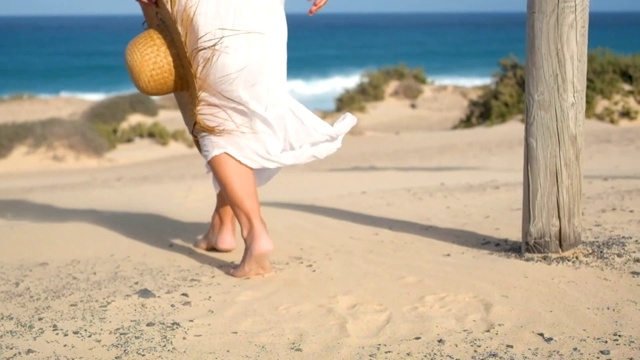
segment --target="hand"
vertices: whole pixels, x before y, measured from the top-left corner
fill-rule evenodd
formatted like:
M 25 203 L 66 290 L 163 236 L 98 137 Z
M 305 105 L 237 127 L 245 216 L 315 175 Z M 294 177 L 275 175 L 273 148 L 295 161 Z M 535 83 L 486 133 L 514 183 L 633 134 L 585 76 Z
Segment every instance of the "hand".
M 139 4 L 141 8 L 145 21 L 149 28 L 156 28 L 157 24 L 157 18 L 156 9 L 155 9 L 158 5 L 156 0 L 136 0 Z
M 327 4 L 328 0 L 313 0 L 314 2 L 309 11 L 309 15 L 312 16 L 314 15 L 322 8 Z M 313 1 L 311 0 L 306 0 L 309 1 Z M 154 1 L 156 0 L 152 0 Z
M 157 0 L 135 0 L 144 5 L 154 6 L 157 6 Z

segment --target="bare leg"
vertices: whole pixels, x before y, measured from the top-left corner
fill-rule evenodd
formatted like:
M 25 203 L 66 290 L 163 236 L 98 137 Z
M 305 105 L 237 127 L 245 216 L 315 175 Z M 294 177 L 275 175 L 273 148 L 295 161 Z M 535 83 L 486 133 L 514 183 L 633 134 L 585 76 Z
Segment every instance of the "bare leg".
M 212 158 L 209 163 L 215 177 L 222 189 L 234 214 L 240 223 L 241 231 L 245 244 L 244 254 L 240 264 L 230 274 L 236 277 L 247 277 L 265 274 L 271 271 L 271 266 L 269 258 L 273 248 L 273 243 L 269 236 L 261 214 L 255 177 L 252 170 L 231 156 L 225 153 Z
M 216 207 L 212 216 L 210 227 L 206 234 L 194 244 L 195 247 L 206 251 L 230 252 L 234 250 L 236 246 L 235 237 L 235 217 L 226 197 L 222 191 L 219 191 L 217 195 Z

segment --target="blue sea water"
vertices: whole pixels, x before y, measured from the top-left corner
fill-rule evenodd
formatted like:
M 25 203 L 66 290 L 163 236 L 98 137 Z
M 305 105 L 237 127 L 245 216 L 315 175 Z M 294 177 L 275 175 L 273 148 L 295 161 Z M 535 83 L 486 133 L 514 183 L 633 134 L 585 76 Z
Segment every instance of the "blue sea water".
M 345 89 L 356 84 L 362 71 L 401 63 L 425 69 L 429 78 L 443 84 L 474 85 L 489 83 L 499 60 L 512 54 L 521 60 L 525 58 L 526 14 L 321 14 L 314 17 L 303 15 L 288 15 L 289 33 L 289 89 L 292 95 L 313 109 L 331 109 L 335 96 Z M 96 99 L 119 93 L 134 91 L 123 63 L 123 51 L 128 41 L 143 29 L 142 16 L 80 17 L 0 17 L 0 96 L 21 93 L 30 93 L 42 96 L 68 95 Z M 593 13 L 590 19 L 589 48 L 605 47 L 622 54 L 640 53 L 640 13 Z

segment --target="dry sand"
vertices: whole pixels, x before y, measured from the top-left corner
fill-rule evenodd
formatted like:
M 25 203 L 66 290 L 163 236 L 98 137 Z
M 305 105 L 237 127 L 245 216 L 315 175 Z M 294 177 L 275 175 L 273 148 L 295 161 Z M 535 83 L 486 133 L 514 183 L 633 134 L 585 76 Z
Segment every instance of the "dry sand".
M 274 275 L 243 281 L 224 274 L 241 257 L 242 246 L 230 255 L 195 251 L 190 244 L 205 231 L 215 201 L 210 179 L 196 150 L 177 145 L 165 148 L 143 141 L 122 147 L 96 162 L 62 159 L 63 168 L 34 155 L 22 154 L 21 167 L 0 160 L 0 359 L 16 359 L 410 359 L 640 359 L 640 125 L 615 126 L 587 121 L 584 160 L 584 246 L 562 258 L 518 256 L 521 223 L 523 124 L 514 122 L 494 127 L 452 131 L 448 129 L 462 111 L 459 92 L 438 89 L 424 95 L 415 111 L 401 101 L 388 101 L 360 118 L 365 135 L 346 137 L 343 149 L 325 160 L 286 169 L 268 185 L 260 189 L 266 219 L 276 246 Z

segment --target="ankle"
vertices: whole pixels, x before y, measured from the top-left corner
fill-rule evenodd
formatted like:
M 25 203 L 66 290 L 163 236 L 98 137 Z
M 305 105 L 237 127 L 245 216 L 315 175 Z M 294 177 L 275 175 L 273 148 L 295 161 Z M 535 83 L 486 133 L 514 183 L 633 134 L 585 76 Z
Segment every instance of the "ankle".
M 252 241 L 255 239 L 268 238 L 268 234 L 266 224 L 262 218 L 258 218 L 247 222 L 241 226 L 242 230 L 242 235 L 244 239 L 248 241 Z
M 216 212 L 212 217 L 211 222 L 211 224 L 215 227 L 220 227 L 233 226 L 235 222 L 235 217 L 231 214 L 221 214 Z

